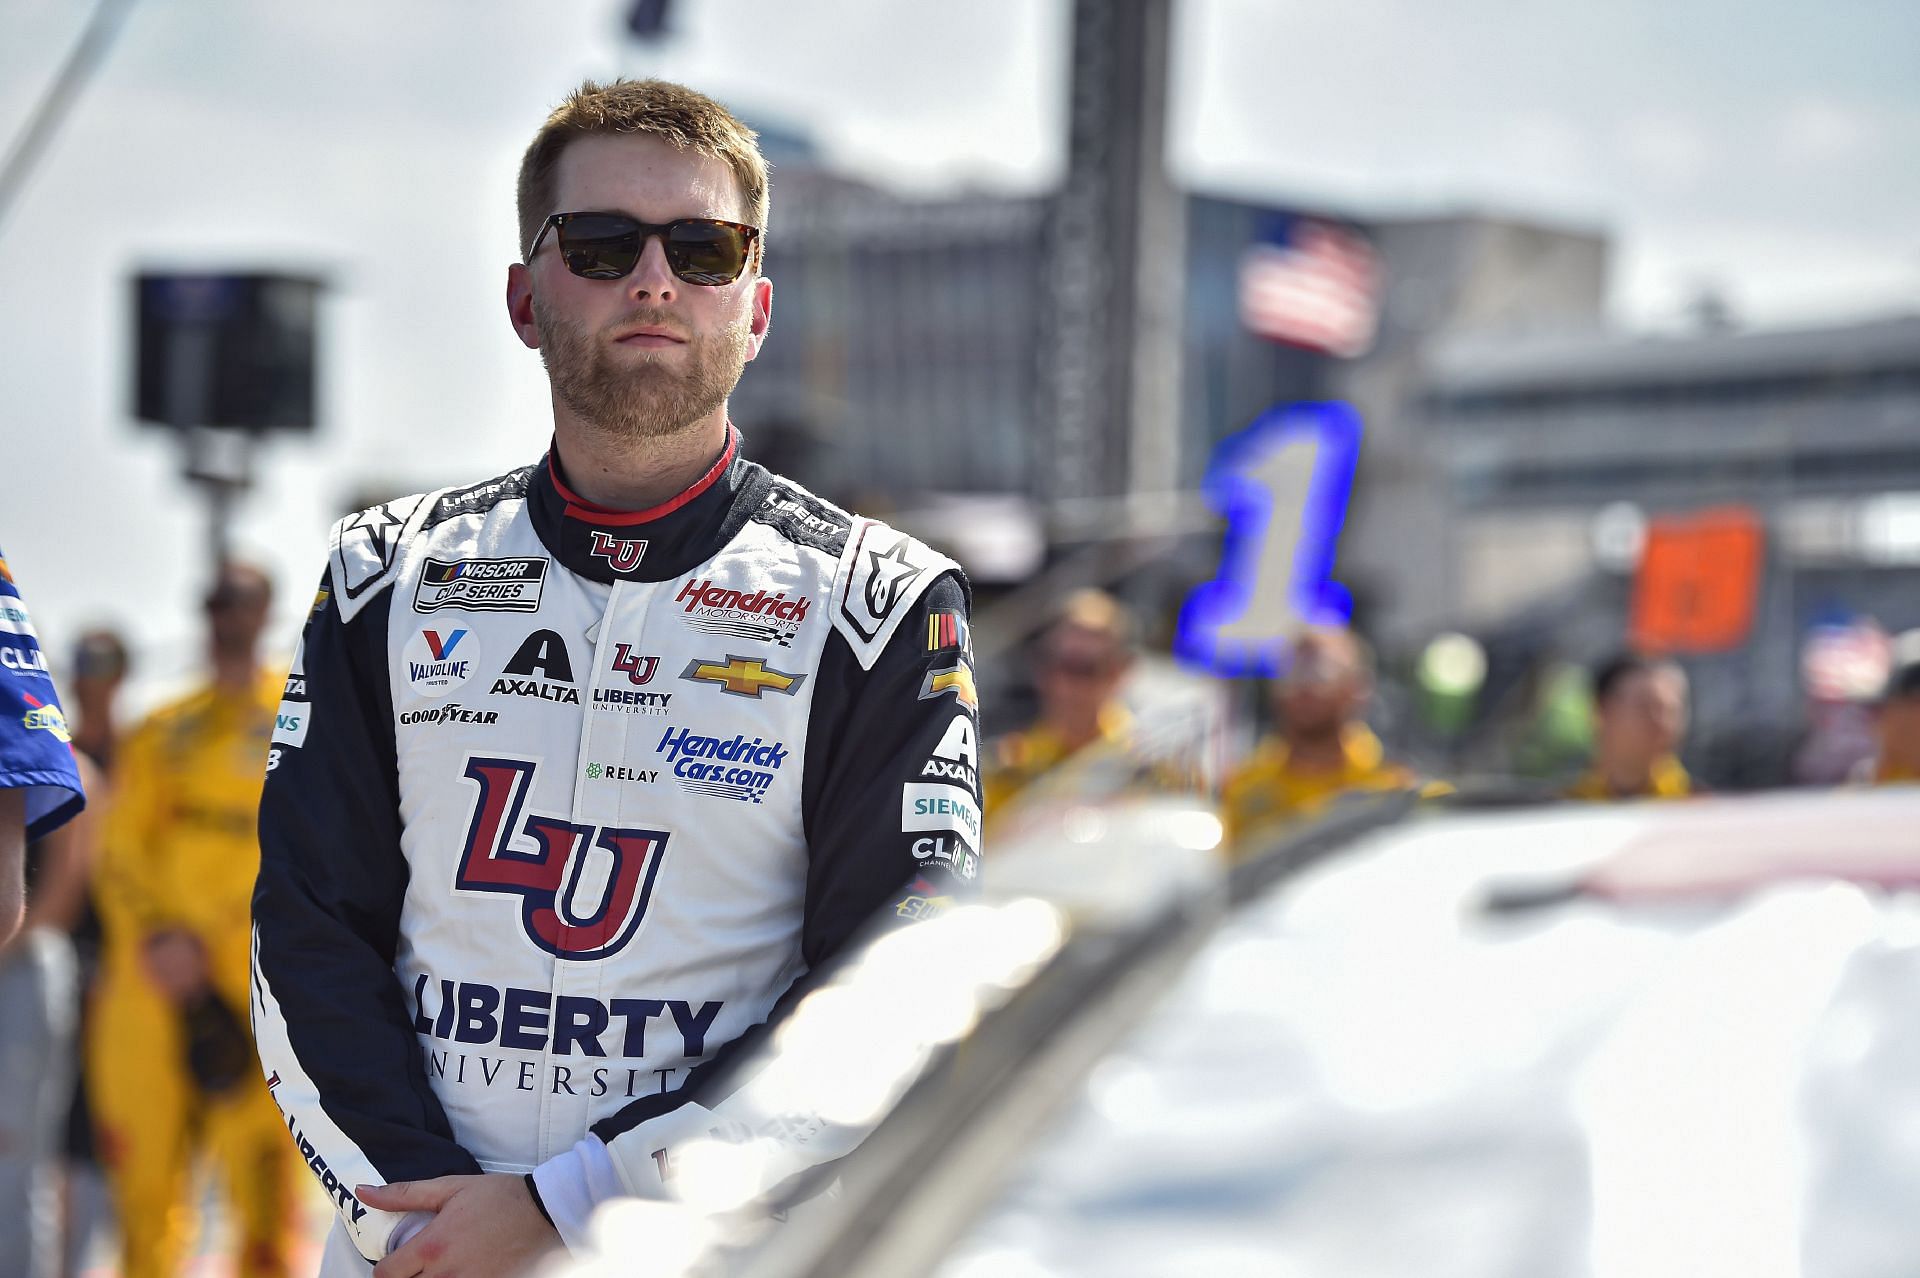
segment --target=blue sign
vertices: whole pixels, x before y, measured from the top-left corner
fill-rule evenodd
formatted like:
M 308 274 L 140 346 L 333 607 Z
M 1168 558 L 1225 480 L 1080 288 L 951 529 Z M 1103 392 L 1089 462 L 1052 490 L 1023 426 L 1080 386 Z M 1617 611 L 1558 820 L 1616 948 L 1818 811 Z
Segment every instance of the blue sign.
M 1228 521 L 1218 575 L 1191 593 L 1182 608 L 1173 646 L 1174 656 L 1183 664 L 1225 676 L 1278 674 L 1291 636 L 1303 624 L 1345 623 L 1351 615 L 1351 595 L 1330 577 L 1357 464 L 1362 427 L 1356 411 L 1342 402 L 1278 406 L 1217 446 L 1202 488 L 1209 504 Z

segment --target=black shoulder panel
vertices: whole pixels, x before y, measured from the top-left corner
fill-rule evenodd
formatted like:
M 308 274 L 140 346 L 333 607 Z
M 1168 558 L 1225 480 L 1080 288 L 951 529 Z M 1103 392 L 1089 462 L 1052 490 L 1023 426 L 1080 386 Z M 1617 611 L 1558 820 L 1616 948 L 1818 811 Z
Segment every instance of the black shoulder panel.
M 461 489 L 450 490 L 439 499 L 423 525 L 423 531 L 448 520 L 470 514 L 485 514 L 503 501 L 526 497 L 539 463 L 517 469 L 502 476 Z
M 844 550 L 852 525 L 851 516 L 788 480 L 775 476 L 766 491 L 764 499 L 753 512 L 752 519 L 772 527 L 796 544 L 813 547 L 837 557 Z

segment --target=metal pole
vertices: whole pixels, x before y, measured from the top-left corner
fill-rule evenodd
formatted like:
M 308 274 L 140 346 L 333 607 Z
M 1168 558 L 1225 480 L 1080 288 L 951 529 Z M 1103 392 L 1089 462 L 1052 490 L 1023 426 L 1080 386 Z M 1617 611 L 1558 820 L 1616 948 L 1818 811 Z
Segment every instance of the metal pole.
M 22 133 L 0 167 L 0 226 L 23 188 L 34 164 L 44 151 L 85 84 L 104 59 L 131 6 L 133 0 L 99 0 L 80 39 L 30 117 Z

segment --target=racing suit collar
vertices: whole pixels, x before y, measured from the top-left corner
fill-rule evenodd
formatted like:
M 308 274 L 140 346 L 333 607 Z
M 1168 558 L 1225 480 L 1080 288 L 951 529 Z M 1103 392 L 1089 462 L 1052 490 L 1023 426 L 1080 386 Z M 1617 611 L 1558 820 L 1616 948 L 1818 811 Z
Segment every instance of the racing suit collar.
M 642 511 L 617 511 L 594 505 L 573 490 L 552 447 L 535 471 L 529 491 L 529 509 L 540 540 L 569 572 L 608 585 L 616 580 L 663 581 L 691 570 L 728 542 L 753 508 L 747 492 L 764 486 L 765 471 L 741 456 L 739 432 L 729 423 L 726 445 L 712 466 L 696 481 L 673 498 Z

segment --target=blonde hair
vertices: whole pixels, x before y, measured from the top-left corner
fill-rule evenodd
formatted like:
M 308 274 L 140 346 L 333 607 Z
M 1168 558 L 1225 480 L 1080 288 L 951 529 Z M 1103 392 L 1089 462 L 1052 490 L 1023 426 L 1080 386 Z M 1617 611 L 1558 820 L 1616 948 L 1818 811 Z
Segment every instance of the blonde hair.
M 576 138 L 598 135 L 638 134 L 658 137 L 678 148 L 725 161 L 733 173 L 746 211 L 745 220 L 763 231 L 755 246 L 753 269 L 757 270 L 770 206 L 767 163 L 757 147 L 756 135 L 721 104 L 694 90 L 670 81 L 617 79 L 607 84 L 586 80 L 551 113 L 523 155 L 517 182 L 517 205 L 521 254 L 526 254 L 553 209 L 559 161 L 567 146 Z

